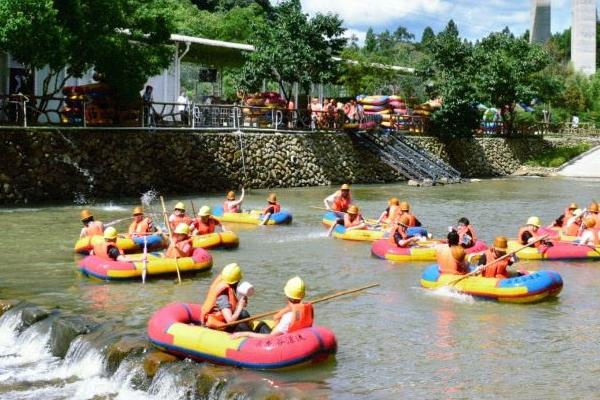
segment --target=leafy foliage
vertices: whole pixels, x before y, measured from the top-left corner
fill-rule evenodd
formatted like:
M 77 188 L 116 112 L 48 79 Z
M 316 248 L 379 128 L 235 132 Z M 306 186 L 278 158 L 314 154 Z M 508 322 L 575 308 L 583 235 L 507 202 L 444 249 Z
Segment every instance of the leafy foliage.
M 561 146 L 550 149 L 538 155 L 534 158 L 526 162 L 527 165 L 534 166 L 550 167 L 554 168 L 560 166 L 566 162 L 591 149 L 592 145 L 585 143 L 573 146 Z

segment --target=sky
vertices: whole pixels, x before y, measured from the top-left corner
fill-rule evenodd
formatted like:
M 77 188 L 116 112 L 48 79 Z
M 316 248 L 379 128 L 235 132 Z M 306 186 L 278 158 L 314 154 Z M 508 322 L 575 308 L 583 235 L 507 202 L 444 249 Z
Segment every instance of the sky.
M 507 25 L 515 34 L 520 34 L 529 29 L 531 0 L 301 0 L 304 11 L 312 15 L 318 12 L 325 13 L 332 12 L 341 16 L 350 35 L 355 34 L 362 43 L 369 26 L 377 33 L 387 29 L 393 32 L 400 25 L 404 26 L 420 40 L 424 27 L 431 26 L 436 33 L 444 28 L 449 19 L 454 19 L 458 26 L 461 36 L 474 40 L 483 37 L 492 32 L 501 30 Z M 552 32 L 560 32 L 569 27 L 571 16 L 570 8 L 571 4 L 570 0 L 552 0 Z

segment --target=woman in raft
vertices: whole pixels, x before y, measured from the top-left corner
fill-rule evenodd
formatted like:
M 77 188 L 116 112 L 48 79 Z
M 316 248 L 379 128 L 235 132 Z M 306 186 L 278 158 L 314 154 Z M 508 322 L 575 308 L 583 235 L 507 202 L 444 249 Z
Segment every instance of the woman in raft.
M 225 202 L 223 204 L 223 213 L 242 213 L 242 204 L 244 200 L 245 192 L 244 188 L 241 189 L 241 194 L 240 198 L 236 200 L 236 195 L 234 191 L 228 191 Z

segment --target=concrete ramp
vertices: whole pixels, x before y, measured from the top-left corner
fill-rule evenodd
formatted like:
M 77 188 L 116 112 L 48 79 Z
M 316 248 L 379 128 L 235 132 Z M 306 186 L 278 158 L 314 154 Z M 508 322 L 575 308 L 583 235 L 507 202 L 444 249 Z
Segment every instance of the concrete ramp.
M 572 177 L 600 178 L 600 146 L 597 146 L 592 149 L 582 154 L 566 163 L 558 169 L 557 174 L 561 176 Z

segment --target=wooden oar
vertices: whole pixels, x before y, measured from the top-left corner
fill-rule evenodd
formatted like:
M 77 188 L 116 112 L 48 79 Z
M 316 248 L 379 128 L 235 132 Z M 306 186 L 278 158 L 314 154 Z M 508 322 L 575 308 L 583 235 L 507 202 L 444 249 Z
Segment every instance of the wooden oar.
M 524 246 L 502 256 L 497 259 L 482 266 L 478 267 L 473 271 L 465 275 L 464 275 L 457 279 L 448 283 L 440 288 L 448 286 L 455 286 L 459 282 L 471 276 L 477 275 L 486 268 L 500 261 L 510 257 L 516 253 L 529 247 L 533 244 L 540 241 L 546 239 L 549 235 L 545 235 L 540 237 Z
M 374 283 L 359 288 L 346 290 L 338 292 L 337 293 L 320 298 L 310 301 L 311 304 L 315 304 L 336 298 L 342 296 L 366 290 L 367 289 L 375 287 L 380 285 L 378 283 Z M 259 319 L 274 315 L 281 310 L 272 311 L 260 314 L 247 318 L 235 321 L 233 321 L 223 325 L 223 327 L 227 327 L 239 324 L 253 321 Z
M 146 277 L 147 271 L 147 261 L 148 263 L 147 254 L 147 236 L 144 236 L 144 240 L 143 257 L 142 263 L 143 267 L 142 274 L 142 283 L 145 284 Z
M 174 245 L 174 239 L 169 222 L 165 205 L 163 196 L 161 194 L 160 199 L 163 211 L 163 215 L 167 229 L 168 229 L 170 241 L 170 245 Z M 181 278 L 179 266 L 177 257 L 175 257 L 177 275 L 178 279 L 178 283 L 181 284 Z

